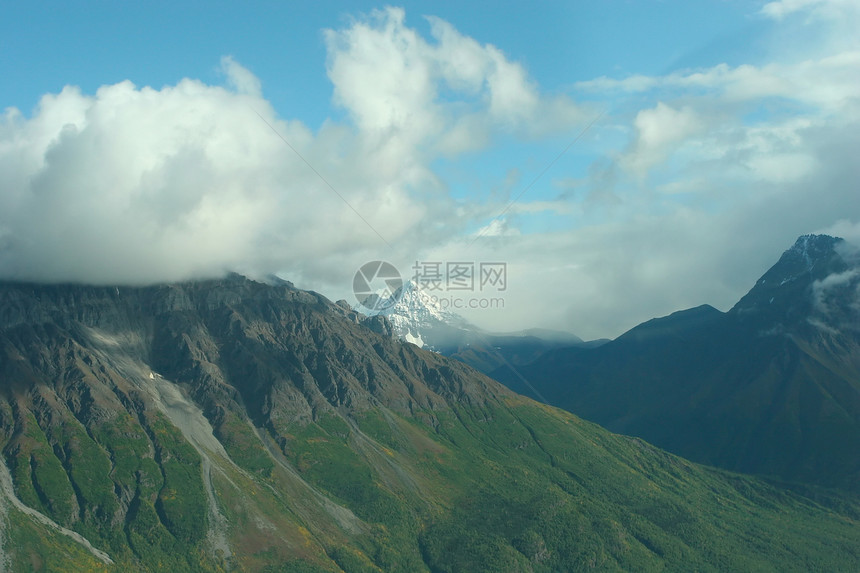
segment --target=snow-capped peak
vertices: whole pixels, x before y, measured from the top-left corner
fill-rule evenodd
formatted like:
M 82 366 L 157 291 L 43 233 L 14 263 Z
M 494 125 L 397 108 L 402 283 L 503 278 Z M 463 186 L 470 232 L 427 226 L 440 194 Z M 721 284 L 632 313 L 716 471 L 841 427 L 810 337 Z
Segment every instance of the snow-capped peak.
M 380 310 L 371 310 L 363 309 L 364 313 L 370 316 L 383 315 L 389 320 L 396 336 L 421 347 L 434 348 L 436 339 L 440 337 L 442 331 L 453 329 L 469 329 L 473 328 L 463 317 L 445 308 L 443 303 L 446 299 L 440 298 L 431 291 L 427 291 L 411 281 L 407 281 L 394 295 L 395 304 Z

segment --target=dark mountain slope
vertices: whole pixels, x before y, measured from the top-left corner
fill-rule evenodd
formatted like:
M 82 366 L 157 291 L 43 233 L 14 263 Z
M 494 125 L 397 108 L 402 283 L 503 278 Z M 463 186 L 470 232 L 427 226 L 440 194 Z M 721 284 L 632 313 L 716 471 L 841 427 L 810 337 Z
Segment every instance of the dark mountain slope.
M 594 350 L 572 349 L 552 351 L 519 371 L 551 402 L 617 432 L 638 436 L 690 459 L 739 471 L 856 490 L 860 481 L 860 309 L 858 291 L 860 275 L 854 254 L 840 240 L 824 236 L 803 236 L 731 311 L 725 314 L 705 305 L 641 324 L 616 340 Z M 499 369 L 497 377 L 521 392 L 518 380 Z
M 10 570 L 87 571 L 411 571 L 706 570 L 853 570 L 860 564 L 860 508 L 852 500 L 827 499 L 827 506 L 749 478 L 704 468 L 515 394 L 464 365 L 372 331 L 386 329 L 384 320 L 361 321 L 355 313 L 285 284 L 264 285 L 233 276 L 227 280 L 135 289 L 5 284 L 0 287 L 0 516 L 3 564 Z

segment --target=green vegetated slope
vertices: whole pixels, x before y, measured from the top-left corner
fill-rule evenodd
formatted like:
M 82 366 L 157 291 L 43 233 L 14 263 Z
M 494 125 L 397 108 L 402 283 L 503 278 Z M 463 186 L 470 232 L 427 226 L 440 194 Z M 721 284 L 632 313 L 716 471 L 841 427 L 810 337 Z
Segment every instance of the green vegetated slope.
M 3 556 L 12 571 L 464 571 L 753 571 L 856 570 L 860 564 L 860 505 L 852 497 L 809 499 L 751 478 L 695 465 L 633 438 L 615 435 L 565 412 L 524 399 L 464 365 L 371 332 L 349 311 L 286 285 L 265 285 L 234 277 L 229 280 L 137 289 L 5 285 L 0 288 L 0 443 L 18 500 L 44 519 L 25 514 L 4 494 Z M 105 560 L 45 519 L 78 533 L 110 558 Z

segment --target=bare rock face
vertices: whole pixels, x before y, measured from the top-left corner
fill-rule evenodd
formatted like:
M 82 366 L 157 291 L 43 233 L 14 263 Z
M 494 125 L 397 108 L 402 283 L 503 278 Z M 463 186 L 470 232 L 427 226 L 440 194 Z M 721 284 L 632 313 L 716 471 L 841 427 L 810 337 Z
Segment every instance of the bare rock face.
M 208 409 L 245 407 L 254 419 L 262 423 L 273 409 L 289 416 L 347 406 L 360 409 L 376 401 L 403 403 L 403 409 L 439 406 L 472 372 L 455 364 L 442 364 L 428 352 L 419 354 L 391 338 L 391 327 L 383 317 L 366 318 L 360 324 L 343 320 L 344 309 L 315 294 L 294 289 L 286 284 L 270 286 L 233 276 L 225 280 L 135 289 L 63 286 L 3 285 L 0 289 L 4 302 L 4 346 L 49 377 L 69 377 L 70 370 L 114 368 L 120 374 L 138 373 L 146 380 L 150 370 L 183 386 Z M 437 383 L 431 389 L 422 378 L 444 367 L 446 374 L 428 377 Z M 400 356 L 393 364 L 387 356 Z

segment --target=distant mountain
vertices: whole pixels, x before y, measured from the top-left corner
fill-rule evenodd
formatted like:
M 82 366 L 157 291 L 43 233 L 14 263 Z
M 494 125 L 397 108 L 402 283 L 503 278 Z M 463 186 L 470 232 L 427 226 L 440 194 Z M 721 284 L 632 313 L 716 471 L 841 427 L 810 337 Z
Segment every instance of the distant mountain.
M 819 234 L 801 237 L 727 314 L 706 305 L 643 323 L 611 342 L 595 349 L 556 349 L 517 370 L 549 403 L 566 409 L 615 431 L 643 438 L 690 459 L 738 471 L 761 474 L 781 479 L 860 490 L 860 262 L 856 250 L 840 239 Z M 521 380 L 500 368 L 494 375 L 517 391 L 528 393 Z
M 519 332 L 505 333 L 488 332 L 477 327 L 458 314 L 443 307 L 438 297 L 432 292 L 424 290 L 408 280 L 392 297 L 397 303 L 380 310 L 367 310 L 359 305 L 356 310 L 370 316 L 383 316 L 390 322 L 393 336 L 423 348 L 455 358 L 485 373 L 507 365 L 518 365 L 533 361 L 544 352 L 556 348 L 581 345 L 596 346 L 605 341 L 585 342 L 574 334 L 544 329 L 531 329 Z
M 461 363 L 393 339 L 381 317 L 367 318 L 286 283 L 262 284 L 233 276 L 224 280 L 135 288 L 0 284 L 0 568 L 7 571 L 86 571 L 433 572 L 626 570 L 849 571 L 860 569 L 860 503 L 847 497 L 813 500 L 754 479 L 692 464 L 637 439 L 614 435 L 563 411 L 533 403 Z

